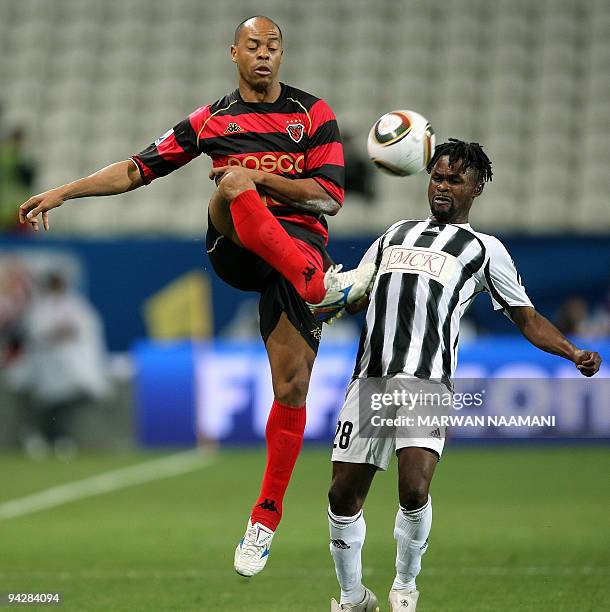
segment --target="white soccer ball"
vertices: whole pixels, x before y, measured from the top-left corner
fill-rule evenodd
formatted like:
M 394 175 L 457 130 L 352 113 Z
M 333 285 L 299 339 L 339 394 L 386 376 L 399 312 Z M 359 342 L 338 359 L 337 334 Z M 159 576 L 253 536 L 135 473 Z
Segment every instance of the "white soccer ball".
M 434 154 L 435 142 L 435 136 L 434 131 L 427 119 L 418 113 L 411 110 L 396 110 L 385 114 L 379 118 L 370 130 L 367 143 L 368 154 L 375 165 L 384 172 L 393 176 L 407 176 L 415 174 L 424 169 Z

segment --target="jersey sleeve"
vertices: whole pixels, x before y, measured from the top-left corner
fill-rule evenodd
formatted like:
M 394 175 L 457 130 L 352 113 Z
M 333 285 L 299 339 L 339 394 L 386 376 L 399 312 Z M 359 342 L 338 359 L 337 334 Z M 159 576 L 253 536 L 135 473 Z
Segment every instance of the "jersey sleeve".
M 305 159 L 304 176 L 308 178 L 314 178 L 328 193 L 338 203 L 342 205 L 344 200 L 344 162 L 342 141 L 335 115 L 329 105 L 323 100 L 317 100 L 309 111 L 311 123 Z
M 200 148 L 198 136 L 206 120 L 210 115 L 209 107 L 202 107 L 193 112 L 185 119 L 169 130 L 141 152 L 131 157 L 137 166 L 144 183 L 148 184 L 156 178 L 164 176 L 185 165 L 203 152 Z
M 507 306 L 521 306 L 532 307 L 533 305 L 526 292 L 520 276 L 511 257 L 502 243 L 495 239 L 487 243 L 489 258 L 485 265 L 482 279 L 483 289 L 489 293 L 494 310 L 502 310 L 507 314 Z

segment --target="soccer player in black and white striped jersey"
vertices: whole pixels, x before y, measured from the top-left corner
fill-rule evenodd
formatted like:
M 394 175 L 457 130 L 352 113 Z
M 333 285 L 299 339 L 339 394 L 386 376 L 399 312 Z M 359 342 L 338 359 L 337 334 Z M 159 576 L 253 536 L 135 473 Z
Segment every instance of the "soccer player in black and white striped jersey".
M 543 350 L 572 361 L 584 376 L 593 376 L 602 364 L 598 353 L 577 348 L 533 308 L 509 253 L 497 238 L 474 231 L 468 222 L 470 208 L 492 176 L 491 163 L 479 144 L 453 140 L 438 146 L 427 168 L 430 175 L 428 194 L 431 216 L 424 220 L 404 220 L 393 225 L 369 248 L 362 261 L 376 263 L 378 270 L 371 294 L 350 312 L 368 307 L 353 375 L 339 419 L 333 453 L 333 476 L 329 494 L 330 547 L 341 589 L 341 602 L 332 601 L 330 610 L 371 611 L 377 607 L 376 597 L 362 585 L 361 552 L 366 532 L 362 508 L 376 470 L 387 468 L 392 454 L 397 452 L 399 472 L 399 507 L 393 532 L 397 541 L 396 576 L 389 595 L 391 610 L 415 612 L 419 595 L 415 581 L 421 566 L 421 557 L 426 550 L 433 515 L 429 487 L 444 445 L 445 431 L 441 429 L 405 437 L 370 436 L 359 417 L 364 393 L 398 379 L 417 381 L 417 385 L 451 391 L 457 354 L 460 318 L 474 297 L 481 292 L 489 293 L 494 310 L 503 310 L 531 343 Z

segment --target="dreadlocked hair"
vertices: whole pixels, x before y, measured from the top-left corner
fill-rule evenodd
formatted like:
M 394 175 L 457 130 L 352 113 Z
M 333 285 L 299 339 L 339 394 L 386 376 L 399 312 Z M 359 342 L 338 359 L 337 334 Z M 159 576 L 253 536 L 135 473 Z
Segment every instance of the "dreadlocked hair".
M 477 171 L 479 181 L 487 182 L 492 180 L 492 167 L 491 162 L 479 143 L 473 142 L 468 143 L 451 137 L 448 142 L 440 144 L 436 148 L 433 156 L 426 167 L 426 171 L 430 173 L 435 164 L 442 156 L 449 156 L 449 165 L 452 166 L 457 163 L 461 164 L 462 169 L 465 170 L 471 167 Z

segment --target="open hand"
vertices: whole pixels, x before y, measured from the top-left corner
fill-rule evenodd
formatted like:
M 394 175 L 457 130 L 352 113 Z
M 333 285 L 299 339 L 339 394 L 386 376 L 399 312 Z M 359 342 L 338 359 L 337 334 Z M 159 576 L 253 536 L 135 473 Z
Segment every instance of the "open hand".
M 19 220 L 21 224 L 26 223 L 30 223 L 35 231 L 39 231 L 39 225 L 38 216 L 42 213 L 42 223 L 46 232 L 49 228 L 49 211 L 62 205 L 66 201 L 57 189 L 53 189 L 31 197 L 19 207 Z

